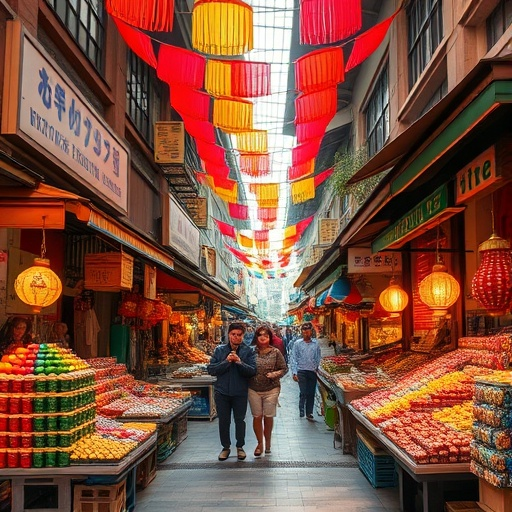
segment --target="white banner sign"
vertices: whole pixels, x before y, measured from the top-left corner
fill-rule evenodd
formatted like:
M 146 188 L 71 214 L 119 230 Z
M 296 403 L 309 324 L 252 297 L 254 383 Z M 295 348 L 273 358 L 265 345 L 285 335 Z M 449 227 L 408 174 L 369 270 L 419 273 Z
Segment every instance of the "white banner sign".
M 24 39 L 21 72 L 21 94 L 19 102 L 19 129 L 66 166 L 76 175 L 88 184 L 107 200 L 126 212 L 128 203 L 127 198 L 128 174 L 128 151 L 106 123 L 92 108 L 68 80 L 64 72 L 60 70 L 36 48 L 25 35 Z
M 193 222 L 169 194 L 169 246 L 175 249 L 194 263 L 199 266 L 201 246 L 200 241 L 200 231 Z
M 402 264 L 401 253 L 397 252 L 383 252 L 372 254 L 371 249 L 369 248 L 348 248 L 348 273 L 400 273 L 402 269 Z

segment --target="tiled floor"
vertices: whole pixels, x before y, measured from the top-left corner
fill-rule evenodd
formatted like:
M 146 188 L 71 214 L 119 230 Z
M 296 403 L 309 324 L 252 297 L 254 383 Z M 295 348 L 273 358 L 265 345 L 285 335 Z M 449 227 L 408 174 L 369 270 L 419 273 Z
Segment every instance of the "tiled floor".
M 252 455 L 256 444 L 249 409 L 247 414 L 246 461 L 237 461 L 234 449 L 226 462 L 216 460 L 221 448 L 219 441 L 217 420 L 189 420 L 187 438 L 168 459 L 159 465 L 156 477 L 147 488 L 136 495 L 136 512 L 167 512 L 171 511 L 194 512 L 228 512 L 257 510 L 307 512 L 311 511 L 376 512 L 399 512 L 397 488 L 373 488 L 358 468 L 356 459 L 350 455 L 343 455 L 334 440 L 334 433 L 328 429 L 322 417 L 315 415 L 315 421 L 311 422 L 298 416 L 298 386 L 288 374 L 282 382 L 281 404 L 275 422 L 272 443 L 272 453 L 257 459 Z

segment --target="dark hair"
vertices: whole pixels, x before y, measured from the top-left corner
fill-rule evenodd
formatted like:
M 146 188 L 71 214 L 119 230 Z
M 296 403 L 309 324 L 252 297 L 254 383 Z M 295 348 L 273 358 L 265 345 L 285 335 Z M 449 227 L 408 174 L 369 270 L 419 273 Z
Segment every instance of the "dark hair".
M 246 327 L 244 323 L 236 322 L 232 323 L 231 323 L 228 328 L 228 334 L 233 330 L 241 330 L 244 335 L 246 331 Z
M 264 332 L 268 333 L 269 337 L 269 341 L 270 345 L 273 345 L 273 334 L 272 330 L 269 326 L 263 325 L 255 329 L 255 331 L 253 339 L 251 343 L 251 345 L 256 345 L 257 343 L 257 339 L 260 333 Z
M 14 330 L 15 327 L 22 323 L 26 324 L 26 329 L 22 339 L 22 343 L 26 344 L 32 342 L 32 321 L 25 317 L 19 316 L 15 316 L 9 318 L 5 323 L 0 331 L 0 352 L 3 352 L 7 347 L 13 340 Z

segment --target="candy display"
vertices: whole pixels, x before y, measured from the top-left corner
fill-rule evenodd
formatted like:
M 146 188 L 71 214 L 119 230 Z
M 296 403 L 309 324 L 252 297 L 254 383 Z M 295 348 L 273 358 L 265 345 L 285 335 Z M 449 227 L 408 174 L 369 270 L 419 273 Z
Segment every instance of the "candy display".
M 474 440 L 471 445 L 472 472 L 496 487 L 512 487 L 512 439 L 511 435 L 512 429 L 512 372 L 502 371 L 494 374 L 476 378 L 475 393 L 473 410 L 474 418 L 473 432 Z

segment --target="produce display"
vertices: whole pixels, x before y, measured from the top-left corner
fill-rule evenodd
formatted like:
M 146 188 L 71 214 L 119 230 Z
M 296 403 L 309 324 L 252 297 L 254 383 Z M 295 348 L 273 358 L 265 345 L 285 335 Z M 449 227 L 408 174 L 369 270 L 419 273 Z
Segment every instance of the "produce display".
M 169 362 L 174 363 L 180 362 L 206 364 L 210 362 L 210 357 L 203 351 L 190 344 L 186 334 L 174 333 L 172 337 L 169 338 L 167 346 Z
M 183 366 L 173 371 L 168 377 L 175 379 L 184 378 L 190 378 L 208 376 L 207 368 L 207 364 L 195 364 L 190 366 Z
M 476 413 L 472 400 L 475 393 L 475 376 L 492 374 L 494 369 L 502 369 L 508 357 L 507 353 L 470 348 L 456 350 L 442 355 L 406 374 L 392 386 L 375 391 L 366 396 L 351 402 L 352 406 L 362 414 L 398 447 L 404 451 L 415 463 L 424 464 L 463 462 L 470 462 L 470 444 L 473 437 L 472 431 L 473 417 Z
M 362 372 L 353 367 L 349 373 L 338 373 L 331 376 L 333 383 L 346 391 L 359 390 L 367 390 L 378 389 L 389 386 L 393 383 L 388 376 L 379 369 L 371 372 Z
M 502 371 L 482 378 L 478 378 L 475 384 L 475 392 L 473 412 L 475 421 L 473 425 L 473 434 L 474 438 L 471 444 L 471 471 L 476 475 L 497 487 L 512 487 L 512 372 Z
M 350 368 L 355 365 L 348 356 L 334 355 L 336 356 L 327 356 L 322 358 L 320 367 L 325 373 L 330 374 L 345 373 L 350 371 Z

